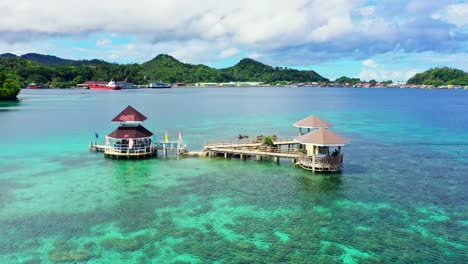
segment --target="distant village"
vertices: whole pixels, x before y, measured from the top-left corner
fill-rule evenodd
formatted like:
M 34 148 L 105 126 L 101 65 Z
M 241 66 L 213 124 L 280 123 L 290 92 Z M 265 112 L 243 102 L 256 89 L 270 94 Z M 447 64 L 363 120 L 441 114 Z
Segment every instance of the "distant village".
M 440 86 L 428 85 L 419 85 L 407 84 L 404 82 L 398 82 L 394 83 L 390 82 L 362 82 L 354 84 L 347 83 L 327 82 L 294 83 L 290 82 L 283 82 L 274 84 L 270 84 L 259 82 L 230 82 L 224 83 L 204 82 L 202 83 L 189 84 L 181 83 L 176 83 L 172 86 L 183 86 L 206 87 L 259 87 L 266 86 L 264 87 L 273 86 L 298 87 L 322 87 L 365 88 L 407 88 L 430 89 L 463 89 L 468 90 L 468 86 L 456 85 L 444 85 Z

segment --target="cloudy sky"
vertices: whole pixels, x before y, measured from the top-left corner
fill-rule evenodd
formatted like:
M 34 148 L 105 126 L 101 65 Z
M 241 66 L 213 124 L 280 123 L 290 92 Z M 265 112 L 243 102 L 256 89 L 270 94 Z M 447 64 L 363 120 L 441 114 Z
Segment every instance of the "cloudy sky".
M 202 63 L 218 68 L 231 66 L 243 57 L 250 57 L 271 65 L 303 69 L 314 69 L 326 77 L 333 79 L 344 75 L 369 79 L 404 81 L 414 73 L 436 66 L 450 66 L 468 71 L 468 1 L 452 0 L 205 0 L 114 0 L 110 1 L 90 0 L 0 0 L 0 53 L 9 52 L 20 54 L 34 52 L 75 59 L 88 59 L 97 58 L 119 63 L 142 62 L 152 58 L 159 53 L 168 53 L 182 61 L 192 63 Z

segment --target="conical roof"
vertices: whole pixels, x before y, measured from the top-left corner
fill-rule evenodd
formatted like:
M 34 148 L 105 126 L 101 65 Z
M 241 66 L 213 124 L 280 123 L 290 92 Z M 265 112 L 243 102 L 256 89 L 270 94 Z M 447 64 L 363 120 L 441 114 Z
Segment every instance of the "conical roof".
M 142 122 L 146 120 L 147 118 L 146 116 L 141 113 L 131 106 L 129 105 L 120 113 L 113 119 L 112 118 L 112 122 Z
M 294 140 L 302 144 L 309 144 L 321 146 L 341 146 L 347 144 L 349 141 L 346 139 L 326 128 L 319 128 L 317 129 L 312 131 L 306 134 L 299 136 Z
M 108 135 L 108 137 L 118 139 L 129 139 L 146 138 L 150 137 L 154 134 L 148 130 L 144 127 L 140 125 L 138 126 L 121 126 Z
M 334 125 L 330 123 L 329 122 L 318 117 L 312 115 L 297 122 L 293 124 L 293 126 L 301 128 L 312 128 L 329 127 Z

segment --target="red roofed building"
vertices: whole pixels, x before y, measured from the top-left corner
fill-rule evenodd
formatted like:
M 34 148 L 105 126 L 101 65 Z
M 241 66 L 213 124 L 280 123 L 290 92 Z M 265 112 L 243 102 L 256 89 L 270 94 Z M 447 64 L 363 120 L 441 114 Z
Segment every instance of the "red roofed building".
M 111 121 L 115 122 L 119 122 L 120 126 L 106 137 L 106 149 L 104 153 L 108 157 L 123 157 L 130 158 L 151 157 L 157 155 L 157 150 L 152 139 L 153 133 L 140 124 L 147 119 L 147 117 L 131 106 L 128 106 Z

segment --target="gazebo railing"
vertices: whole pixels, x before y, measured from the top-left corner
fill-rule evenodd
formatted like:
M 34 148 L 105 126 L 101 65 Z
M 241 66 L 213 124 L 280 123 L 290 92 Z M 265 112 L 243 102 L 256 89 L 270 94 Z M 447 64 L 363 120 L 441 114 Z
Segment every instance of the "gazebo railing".
M 305 154 L 302 154 L 299 161 L 301 165 L 312 168 L 318 168 L 334 170 L 340 170 L 343 162 L 343 155 L 331 156 L 333 155 L 323 156 L 315 155 L 309 156 Z
M 154 147 L 153 145 L 143 144 L 134 144 L 131 149 L 128 144 L 114 144 L 110 145 L 106 145 L 106 151 L 109 151 L 121 153 L 140 153 L 153 152 Z

